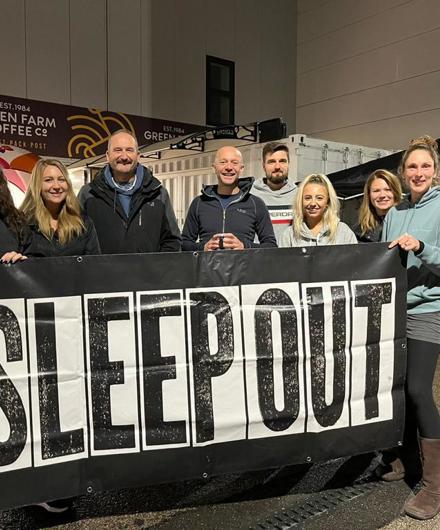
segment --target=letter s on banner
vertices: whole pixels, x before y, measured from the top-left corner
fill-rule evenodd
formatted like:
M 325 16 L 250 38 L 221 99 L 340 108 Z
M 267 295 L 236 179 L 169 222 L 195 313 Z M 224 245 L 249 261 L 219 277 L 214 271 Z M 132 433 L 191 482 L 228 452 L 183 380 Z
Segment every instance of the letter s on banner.
M 0 472 L 28 467 L 31 465 L 30 418 L 28 383 L 23 374 L 27 372 L 26 338 L 24 325 L 25 321 L 24 300 L 2 300 L 0 304 L 0 361 Z

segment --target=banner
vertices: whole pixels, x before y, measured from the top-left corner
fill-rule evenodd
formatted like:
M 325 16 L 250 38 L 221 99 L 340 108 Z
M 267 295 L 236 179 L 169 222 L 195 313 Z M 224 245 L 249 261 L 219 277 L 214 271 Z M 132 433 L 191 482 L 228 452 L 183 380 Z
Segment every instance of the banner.
M 397 250 L 389 251 L 385 244 L 170 254 L 101 256 L 31 259 L 13 266 L 0 266 L 0 447 L 0 509 L 106 489 L 119 488 L 324 460 L 394 446 L 402 439 L 404 408 L 403 388 L 405 367 L 406 274 Z
M 105 154 L 108 138 L 114 132 L 122 128 L 130 130 L 137 138 L 140 146 L 154 143 L 207 129 L 197 125 L 150 118 L 90 108 L 85 108 L 0 95 L 0 143 L 17 147 L 45 156 L 79 159 Z

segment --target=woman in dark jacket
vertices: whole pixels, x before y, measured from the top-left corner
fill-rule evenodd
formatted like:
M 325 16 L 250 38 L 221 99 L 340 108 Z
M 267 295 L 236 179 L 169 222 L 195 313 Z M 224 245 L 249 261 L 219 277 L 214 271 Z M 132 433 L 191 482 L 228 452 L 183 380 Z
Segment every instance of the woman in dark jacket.
M 43 257 L 100 254 L 100 248 L 95 228 L 91 220 L 82 216 L 79 203 L 73 191 L 72 185 L 65 166 L 57 160 L 53 159 L 39 160 L 33 170 L 29 187 L 21 207 L 31 230 L 32 236 L 23 250 L 27 256 Z
M 7 181 L 1 168 L 0 169 L 0 256 L 4 256 L 6 252 L 19 250 L 24 236 L 23 233 L 25 222 L 24 215 L 15 208 L 12 197 L 7 184 Z
M 46 159 L 38 161 L 33 170 L 29 186 L 21 208 L 29 228 L 28 235 L 22 246 L 21 255 L 14 253 L 8 257 L 10 261 L 16 261 L 25 257 L 47 257 L 100 254 L 100 248 L 95 228 L 91 219 L 82 215 L 79 203 L 73 191 L 72 185 L 65 166 L 56 159 Z
M 21 245 L 9 247 L 9 251 L 15 248 L 21 252 L 10 252 L 2 256 L 2 261 L 13 262 L 30 257 L 47 257 L 100 254 L 100 248 L 95 228 L 92 221 L 81 214 L 80 205 L 73 191 L 72 185 L 65 166 L 57 160 L 53 159 L 38 160 L 33 170 L 29 186 L 22 205 L 20 217 L 24 218 L 28 225 L 27 236 Z M 39 503 L 38 505 L 52 513 L 61 513 L 69 509 L 73 499 L 62 499 L 64 500 Z
M 363 199 L 359 211 L 359 223 L 353 229 L 359 242 L 381 242 L 382 224 L 387 213 L 392 207 L 401 202 L 402 196 L 402 188 L 399 179 L 392 173 L 384 169 L 378 169 L 371 174 L 365 183 Z

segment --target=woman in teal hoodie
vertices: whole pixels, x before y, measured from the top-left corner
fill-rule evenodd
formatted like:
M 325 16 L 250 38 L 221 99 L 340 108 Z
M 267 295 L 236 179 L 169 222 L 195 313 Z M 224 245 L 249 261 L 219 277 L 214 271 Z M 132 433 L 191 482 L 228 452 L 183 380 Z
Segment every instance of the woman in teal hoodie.
M 407 253 L 408 292 L 407 297 L 408 318 L 407 323 L 407 420 L 405 428 L 405 439 L 411 439 L 411 427 L 418 431 L 423 467 L 422 488 L 416 496 L 412 496 L 406 501 L 404 509 L 407 514 L 418 519 L 430 519 L 440 512 L 440 415 L 433 399 L 432 386 L 440 345 L 440 187 L 436 185 L 439 174 L 439 155 L 436 141 L 427 135 L 412 141 L 403 155 L 399 172 L 409 192 L 404 201 L 390 210 L 385 219 L 381 241 L 391 241 L 389 248 L 398 246 Z

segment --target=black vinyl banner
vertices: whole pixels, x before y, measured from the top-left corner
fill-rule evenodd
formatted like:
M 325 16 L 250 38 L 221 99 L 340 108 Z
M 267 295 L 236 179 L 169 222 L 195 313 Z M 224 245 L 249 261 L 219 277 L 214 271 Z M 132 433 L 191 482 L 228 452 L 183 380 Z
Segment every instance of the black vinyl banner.
M 389 251 L 385 244 L 170 254 L 103 256 L 33 259 L 0 269 L 0 509 L 107 489 L 120 488 L 329 459 L 394 446 L 401 440 L 404 412 L 403 388 L 405 367 L 406 273 L 397 250 Z

